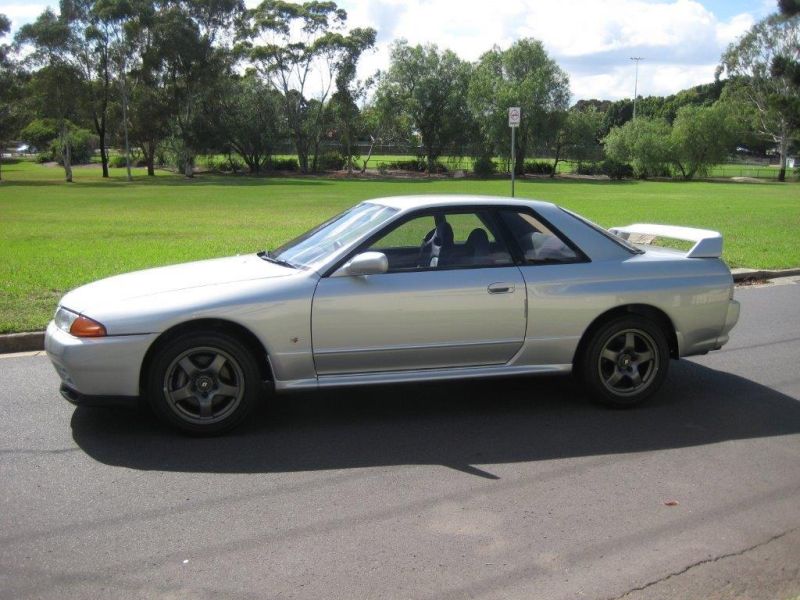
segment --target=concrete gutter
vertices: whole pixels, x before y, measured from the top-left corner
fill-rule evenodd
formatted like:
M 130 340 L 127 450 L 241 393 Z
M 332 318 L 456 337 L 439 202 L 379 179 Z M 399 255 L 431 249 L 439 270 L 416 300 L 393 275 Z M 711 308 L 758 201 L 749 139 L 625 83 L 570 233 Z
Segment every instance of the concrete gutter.
M 0 354 L 40 351 L 44 349 L 44 331 L 32 332 L 5 334 L 0 334 Z M 734 283 L 741 284 L 757 283 L 778 278 L 800 276 L 800 268 L 776 270 L 763 270 L 742 268 L 732 269 Z

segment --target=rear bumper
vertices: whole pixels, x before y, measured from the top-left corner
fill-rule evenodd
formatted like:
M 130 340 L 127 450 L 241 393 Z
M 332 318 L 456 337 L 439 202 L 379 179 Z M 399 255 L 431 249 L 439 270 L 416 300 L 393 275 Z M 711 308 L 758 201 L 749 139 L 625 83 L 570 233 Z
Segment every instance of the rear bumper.
M 52 321 L 48 326 L 45 337 L 45 349 L 64 385 L 75 398 L 98 397 L 135 397 L 139 395 L 140 372 L 144 356 L 157 334 L 114 336 L 98 338 L 77 338 L 59 329 Z
M 729 341 L 729 333 L 738 322 L 740 314 L 740 304 L 738 301 L 731 299 L 728 306 L 725 323 L 721 334 L 717 339 L 717 345 L 716 349 L 720 348 Z
M 127 407 L 134 408 L 139 406 L 140 397 L 131 396 L 93 396 L 82 394 L 62 383 L 59 391 L 64 398 L 71 403 L 77 406 L 98 406 Z

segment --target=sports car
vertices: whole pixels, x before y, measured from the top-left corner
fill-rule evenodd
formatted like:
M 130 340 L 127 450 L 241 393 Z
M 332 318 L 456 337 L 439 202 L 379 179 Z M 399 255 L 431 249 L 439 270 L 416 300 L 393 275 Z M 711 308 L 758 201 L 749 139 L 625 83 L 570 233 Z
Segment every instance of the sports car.
M 551 202 L 476 196 L 411 196 L 366 200 L 274 250 L 163 267 L 115 276 L 83 286 L 63 296 L 46 333 L 46 350 L 61 379 L 61 395 L 74 404 L 110 404 L 139 400 L 147 402 L 158 416 L 187 433 L 212 434 L 228 430 L 244 420 L 270 394 L 333 387 L 518 375 L 577 374 L 595 399 L 614 406 L 633 406 L 659 391 L 672 360 L 722 348 L 739 317 L 731 273 L 721 258 L 722 238 L 718 232 L 683 227 L 638 224 L 607 230 Z M 651 243 L 655 239 L 689 241 L 692 248 L 679 250 Z

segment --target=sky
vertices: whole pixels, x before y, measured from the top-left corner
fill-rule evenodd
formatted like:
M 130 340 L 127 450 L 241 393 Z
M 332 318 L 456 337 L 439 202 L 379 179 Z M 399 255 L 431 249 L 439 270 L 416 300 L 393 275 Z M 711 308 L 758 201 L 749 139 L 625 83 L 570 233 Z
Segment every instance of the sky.
M 348 26 L 371 26 L 378 30 L 378 43 L 375 51 L 362 58 L 359 75 L 366 77 L 388 65 L 390 43 L 402 37 L 413 44 L 435 43 L 441 48 L 449 48 L 465 59 L 473 61 L 494 45 L 507 49 L 517 39 L 530 36 L 541 40 L 548 52 L 569 75 L 572 101 L 591 98 L 616 100 L 633 97 L 635 68 L 630 56 L 644 57 L 639 64 L 638 91 L 640 95 L 668 95 L 691 86 L 712 81 L 721 53 L 754 23 L 776 9 L 776 0 L 488 0 L 341 0 L 337 3 L 348 11 Z M 50 2 L 0 0 L 0 12 L 11 18 L 13 30 L 34 19 Z M 246 0 L 250 6 L 258 0 Z

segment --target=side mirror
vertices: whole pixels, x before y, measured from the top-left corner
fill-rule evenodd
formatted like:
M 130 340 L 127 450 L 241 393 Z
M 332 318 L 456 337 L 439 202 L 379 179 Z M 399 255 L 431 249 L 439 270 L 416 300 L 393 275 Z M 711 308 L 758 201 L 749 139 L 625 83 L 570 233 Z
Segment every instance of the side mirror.
M 388 260 L 385 254 L 378 252 L 364 252 L 355 256 L 349 261 L 334 273 L 334 276 L 358 276 L 379 274 L 387 272 L 388 268 Z

